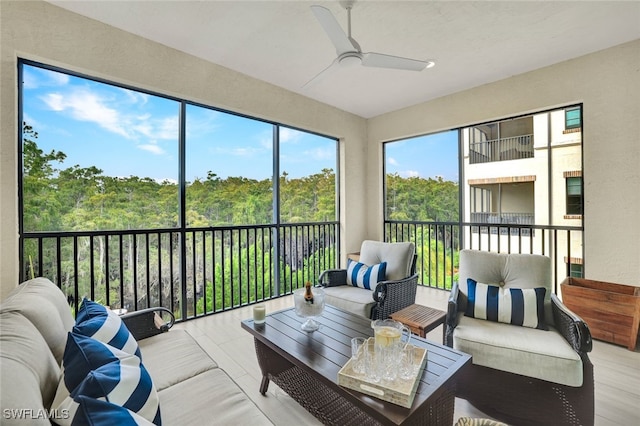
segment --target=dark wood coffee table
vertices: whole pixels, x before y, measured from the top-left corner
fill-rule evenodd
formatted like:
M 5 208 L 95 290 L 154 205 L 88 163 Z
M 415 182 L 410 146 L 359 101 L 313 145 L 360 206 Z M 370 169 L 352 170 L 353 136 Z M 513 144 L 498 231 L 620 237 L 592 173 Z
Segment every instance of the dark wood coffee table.
M 417 390 L 416 396 L 410 410 L 337 385 L 338 370 L 350 359 L 350 341 L 353 336 L 372 337 L 373 331 L 369 320 L 327 305 L 323 314 L 318 320 L 321 325 L 320 329 L 310 334 L 299 329 L 304 320 L 296 315 L 293 307 L 268 315 L 264 324 L 255 324 L 251 319 L 242 321 L 242 327 L 254 336 L 257 357 L 263 376 L 260 392 L 265 395 L 270 381 L 275 383 L 323 423 L 339 425 L 363 425 L 374 424 L 397 425 L 451 425 L 453 420 L 455 385 L 455 378 L 459 371 L 471 363 L 471 356 L 439 344 L 433 343 L 412 335 L 412 342 L 428 350 L 426 367 Z

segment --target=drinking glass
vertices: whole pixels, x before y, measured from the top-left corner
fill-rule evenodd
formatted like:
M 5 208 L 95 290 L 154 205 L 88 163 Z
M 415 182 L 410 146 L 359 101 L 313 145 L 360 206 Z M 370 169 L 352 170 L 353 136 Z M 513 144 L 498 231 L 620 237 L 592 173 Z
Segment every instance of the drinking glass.
M 375 349 L 373 342 L 369 341 L 364 345 L 365 365 L 365 373 L 367 380 L 372 383 L 377 383 L 381 381 L 380 360 L 381 356 Z
M 418 372 L 418 361 L 417 356 L 419 356 L 419 353 L 416 347 L 412 345 L 406 345 L 401 349 L 400 354 L 399 361 L 400 359 L 399 373 L 401 378 L 407 380 L 415 378 Z
M 365 356 L 364 352 L 366 349 L 364 346 L 368 340 L 362 337 L 356 337 L 351 339 L 351 353 L 352 367 L 353 371 L 357 374 L 363 374 L 365 371 Z

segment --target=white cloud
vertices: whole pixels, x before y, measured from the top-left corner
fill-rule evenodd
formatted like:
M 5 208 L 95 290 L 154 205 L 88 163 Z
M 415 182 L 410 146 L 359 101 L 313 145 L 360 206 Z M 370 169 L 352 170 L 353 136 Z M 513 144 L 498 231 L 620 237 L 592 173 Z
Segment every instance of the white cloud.
M 388 158 L 388 162 L 390 165 L 397 166 L 398 164 L 398 163 L 396 159 L 392 157 L 390 157 Z
M 404 178 L 416 177 L 420 177 L 420 173 L 418 171 L 412 170 L 406 170 L 404 171 L 400 171 L 398 172 L 399 176 L 403 177 Z
M 23 80 L 23 89 L 36 89 L 40 87 L 52 86 L 54 87 L 67 85 L 70 79 L 68 75 L 44 69 L 36 69 L 25 67 L 22 74 Z
M 296 142 L 300 140 L 304 134 L 304 133 L 296 130 L 285 127 L 280 127 L 279 139 L 280 143 Z
M 132 136 L 126 129 L 129 125 L 128 120 L 124 119 L 117 110 L 106 105 L 104 100 L 94 93 L 84 89 L 75 89 L 63 95 L 60 93 L 50 93 L 41 98 L 49 107 L 55 111 L 70 113 L 74 119 L 82 121 L 94 122 L 103 128 L 131 140 Z
M 139 149 L 147 151 L 157 155 L 162 155 L 166 153 L 165 150 L 156 144 L 152 143 L 149 144 L 145 144 L 139 145 L 138 146 Z
M 158 119 L 154 119 L 148 114 L 136 117 L 139 122 L 138 124 L 133 125 L 132 129 L 144 136 L 151 139 L 177 140 L 178 136 L 178 117 L 167 117 Z
M 144 139 L 159 140 L 178 140 L 178 116 L 156 117 L 149 113 L 139 113 L 131 108 L 142 106 L 148 101 L 148 96 L 144 94 L 137 94 L 132 91 L 123 89 L 118 92 L 113 92 L 109 95 L 125 94 L 125 99 L 121 96 L 102 96 L 98 93 L 85 88 L 74 87 L 65 92 L 52 92 L 40 97 L 51 110 L 67 114 L 76 120 L 94 123 L 106 130 L 132 140 Z
M 119 88 L 125 95 L 128 101 L 132 104 L 136 104 L 145 105 L 148 101 L 149 95 L 144 93 L 138 92 L 128 89 L 123 88 Z
M 333 159 L 335 156 L 335 148 L 318 148 L 309 151 L 305 151 L 304 156 L 307 157 L 305 160 L 309 157 L 316 160 L 322 160 Z

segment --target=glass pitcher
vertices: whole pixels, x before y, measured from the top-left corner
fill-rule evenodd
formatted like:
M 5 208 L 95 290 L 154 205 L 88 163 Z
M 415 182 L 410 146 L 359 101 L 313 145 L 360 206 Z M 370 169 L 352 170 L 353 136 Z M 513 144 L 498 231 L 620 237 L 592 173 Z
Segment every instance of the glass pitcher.
M 374 340 L 376 349 L 395 347 L 402 342 L 402 334 L 406 331 L 407 338 L 403 346 L 409 344 L 411 337 L 411 333 L 409 328 L 403 324 L 397 321 L 389 319 L 383 320 L 374 320 L 371 324 L 374 331 Z

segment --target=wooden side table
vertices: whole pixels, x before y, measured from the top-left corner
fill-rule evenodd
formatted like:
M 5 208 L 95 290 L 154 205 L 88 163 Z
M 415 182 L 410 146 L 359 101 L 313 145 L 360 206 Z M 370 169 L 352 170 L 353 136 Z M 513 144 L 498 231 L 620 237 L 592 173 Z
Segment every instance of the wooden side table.
M 417 304 L 413 304 L 390 315 L 391 319 L 398 321 L 406 325 L 415 334 L 425 338 L 426 334 L 440 325 L 444 324 L 446 316 L 446 312 L 440 310 Z M 443 343 L 445 333 L 444 326 L 443 328 Z

